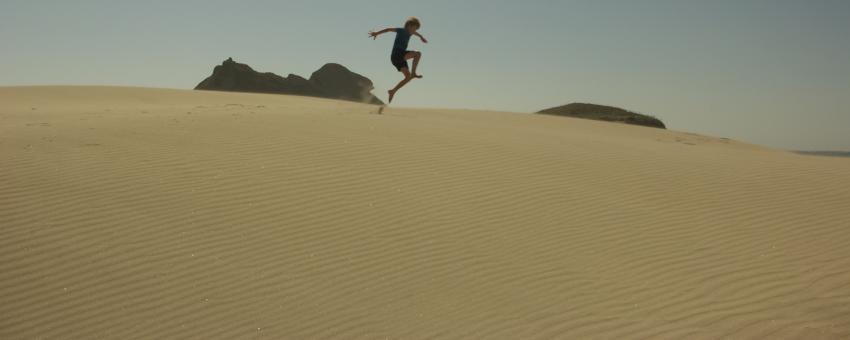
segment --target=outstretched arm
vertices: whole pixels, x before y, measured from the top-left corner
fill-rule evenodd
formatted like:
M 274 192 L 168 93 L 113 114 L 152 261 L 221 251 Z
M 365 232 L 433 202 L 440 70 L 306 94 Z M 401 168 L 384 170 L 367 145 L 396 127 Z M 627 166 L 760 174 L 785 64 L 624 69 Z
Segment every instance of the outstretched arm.
M 395 28 L 387 28 L 376 32 L 374 31 L 370 31 L 368 35 L 374 39 L 375 39 L 380 35 L 386 33 L 392 32 L 395 31 Z
M 423 43 L 428 43 L 427 39 L 425 39 L 422 35 L 417 32 L 413 34 L 415 35 L 421 39 Z

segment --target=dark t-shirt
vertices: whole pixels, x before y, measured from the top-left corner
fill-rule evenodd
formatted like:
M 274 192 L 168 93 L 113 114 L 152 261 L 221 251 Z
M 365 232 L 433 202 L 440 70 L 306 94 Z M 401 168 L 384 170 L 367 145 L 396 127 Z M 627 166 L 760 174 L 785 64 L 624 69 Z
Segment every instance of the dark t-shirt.
M 411 37 L 411 35 L 406 29 L 402 28 L 396 28 L 395 31 L 397 35 L 396 36 L 393 47 L 393 52 L 403 52 L 407 50 L 409 41 Z

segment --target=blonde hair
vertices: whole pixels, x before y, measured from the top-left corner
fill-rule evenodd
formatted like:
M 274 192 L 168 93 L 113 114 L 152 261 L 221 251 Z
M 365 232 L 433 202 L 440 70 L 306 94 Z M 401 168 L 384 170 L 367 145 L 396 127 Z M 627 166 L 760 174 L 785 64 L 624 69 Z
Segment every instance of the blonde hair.
M 416 26 L 417 28 L 421 28 L 421 24 L 418 18 L 414 17 L 411 17 L 407 19 L 407 20 L 404 27 L 407 28 L 411 26 Z

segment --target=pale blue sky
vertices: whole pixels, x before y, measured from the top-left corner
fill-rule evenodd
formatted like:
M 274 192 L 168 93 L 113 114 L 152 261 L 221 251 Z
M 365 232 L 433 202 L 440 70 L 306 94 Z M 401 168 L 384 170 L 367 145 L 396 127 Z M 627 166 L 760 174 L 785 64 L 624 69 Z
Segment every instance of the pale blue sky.
M 211 73 L 213 66 L 230 56 L 261 71 L 307 76 L 326 62 L 338 62 L 372 79 L 380 96 L 400 78 L 388 60 L 393 37 L 385 36 L 376 41 L 366 38 L 368 30 L 401 25 L 405 18 L 414 14 L 423 20 L 422 32 L 431 44 L 412 43 L 411 48 L 423 50 L 422 81 L 415 81 L 397 95 L 398 106 L 487 109 L 528 112 L 571 102 L 590 102 L 617 106 L 662 117 L 670 128 L 738 139 L 786 149 L 827 149 L 850 150 L 850 0 L 732 0 L 442 1 L 326 1 L 74 0 L 0 0 L 0 85 L 95 84 L 191 88 Z

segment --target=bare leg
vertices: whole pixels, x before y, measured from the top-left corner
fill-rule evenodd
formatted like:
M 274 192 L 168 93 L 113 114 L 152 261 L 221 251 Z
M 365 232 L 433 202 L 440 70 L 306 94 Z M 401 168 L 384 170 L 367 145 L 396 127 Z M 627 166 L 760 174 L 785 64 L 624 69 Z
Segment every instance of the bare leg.
M 416 72 L 421 56 L 421 52 L 415 51 L 411 51 L 413 52 L 409 52 L 405 55 L 405 59 L 413 59 L 413 61 L 411 73 L 414 78 L 421 78 L 423 77 Z
M 403 68 L 400 70 L 404 75 L 404 79 L 399 82 L 396 86 L 396 87 L 388 91 L 389 97 L 389 103 L 391 103 L 394 96 L 397 91 L 405 85 L 411 80 L 413 79 L 413 76 L 412 76 L 407 68 Z

